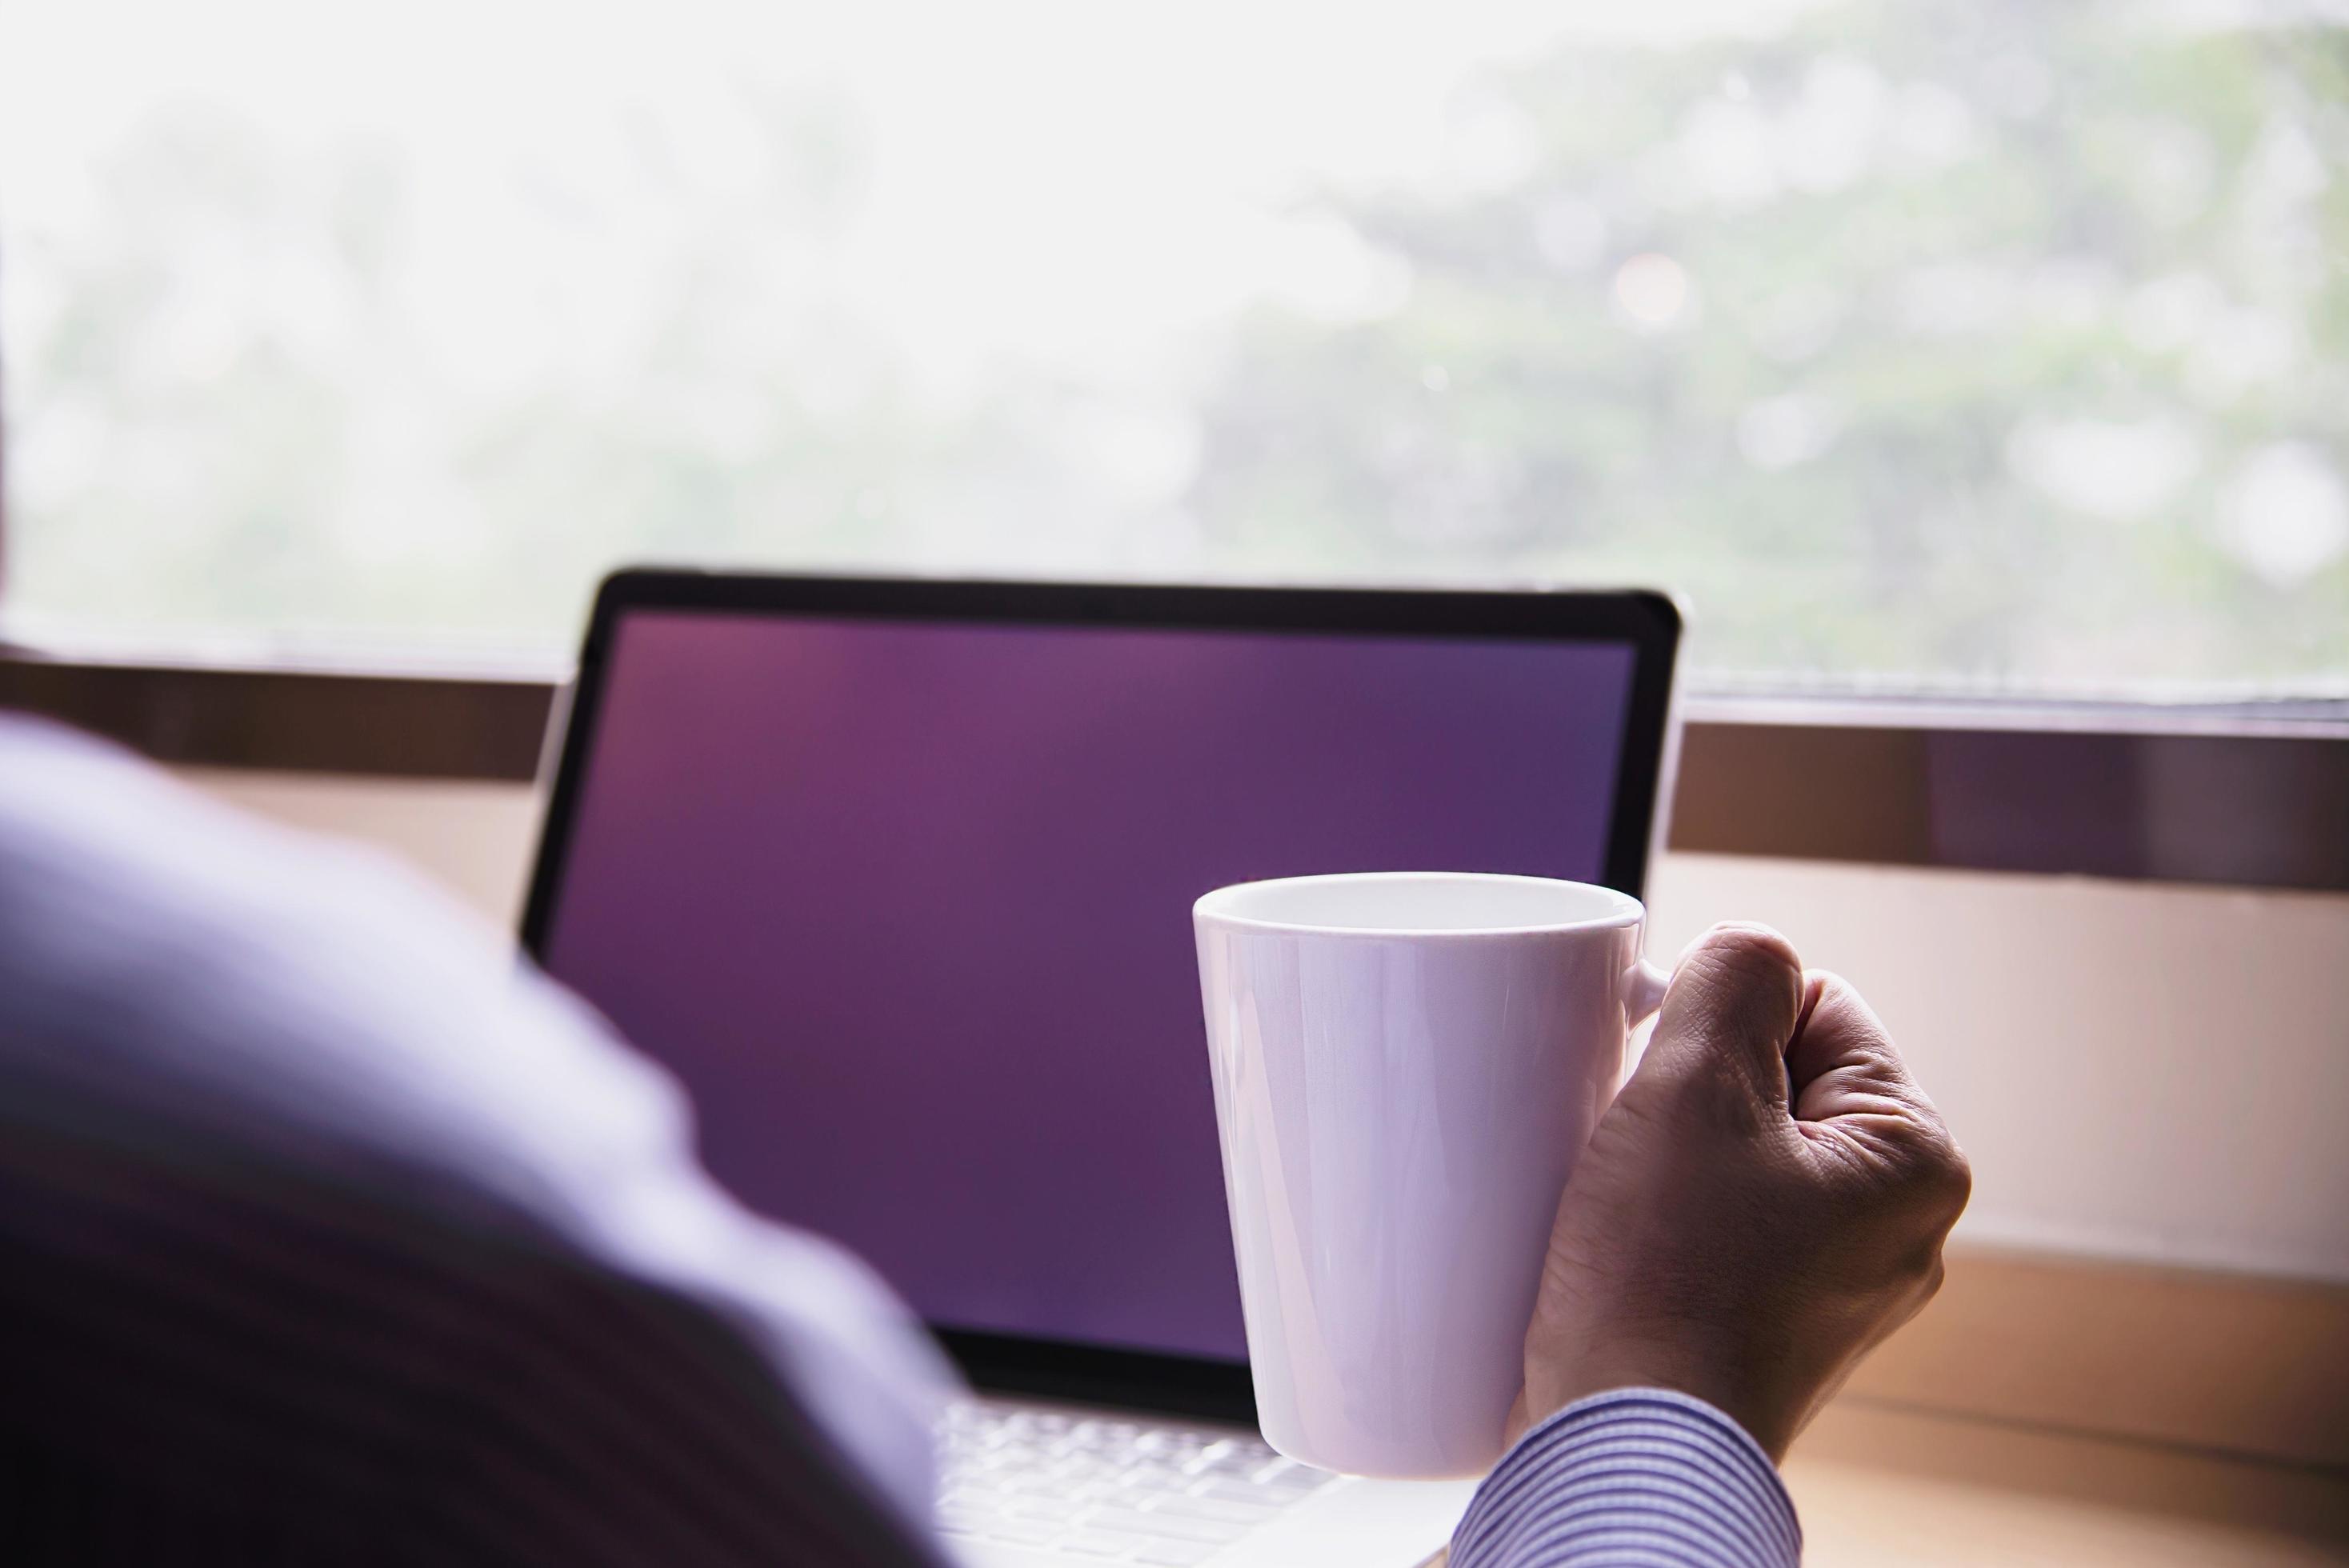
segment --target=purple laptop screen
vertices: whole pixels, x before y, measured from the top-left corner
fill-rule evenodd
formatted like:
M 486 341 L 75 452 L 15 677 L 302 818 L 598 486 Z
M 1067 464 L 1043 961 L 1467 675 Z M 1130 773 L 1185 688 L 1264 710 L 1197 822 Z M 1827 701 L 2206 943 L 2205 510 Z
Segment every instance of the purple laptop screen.
M 1469 870 L 1599 878 L 1635 658 L 1629 645 L 946 624 L 636 611 L 619 620 L 543 956 L 548 968 L 679 1076 L 693 1098 L 705 1161 L 751 1208 L 835 1238 L 865 1257 L 934 1325 L 1236 1360 L 1245 1346 L 1214 1121 L 1189 914 L 1197 895 L 1236 880 L 1354 870 Z

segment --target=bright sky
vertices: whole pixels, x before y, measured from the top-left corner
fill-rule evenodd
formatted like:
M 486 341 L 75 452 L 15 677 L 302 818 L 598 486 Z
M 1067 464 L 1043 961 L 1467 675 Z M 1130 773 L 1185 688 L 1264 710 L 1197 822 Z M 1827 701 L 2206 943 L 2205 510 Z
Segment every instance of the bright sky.
M 1314 182 L 1472 181 L 1506 175 L 1521 148 L 1509 125 L 1464 110 L 1454 89 L 1473 69 L 1574 36 L 1659 41 L 1780 26 L 1807 0 L 1644 0 L 1637 5 L 1477 0 L 1363 5 L 1361 0 L 1195 0 L 1155 5 L 1102 5 L 1092 0 L 894 0 L 792 5 L 753 0 L 427 0 L 367 6 L 266 0 L 17 0 L 0 11 L 0 230 L 19 240 L 72 236 L 93 211 L 88 165 L 161 104 L 223 105 L 295 150 L 349 140 L 397 152 L 415 193 L 410 315 L 485 378 L 543 361 L 549 335 L 609 332 L 618 358 L 659 291 L 645 286 L 675 232 L 627 221 L 639 194 L 609 183 L 628 106 L 661 125 L 699 200 L 719 214 L 759 174 L 764 137 L 731 86 L 770 101 L 845 99 L 866 139 L 869 181 L 844 251 L 826 255 L 821 291 L 901 339 L 912 361 L 951 384 L 1000 353 L 1114 377 L 1164 356 L 1184 332 L 1268 291 L 1328 315 L 1370 308 L 1394 285 L 1344 229 L 1283 211 L 1283 198 Z M 514 197 L 518 172 L 551 170 L 605 222 L 593 244 L 571 243 L 550 294 L 548 219 Z

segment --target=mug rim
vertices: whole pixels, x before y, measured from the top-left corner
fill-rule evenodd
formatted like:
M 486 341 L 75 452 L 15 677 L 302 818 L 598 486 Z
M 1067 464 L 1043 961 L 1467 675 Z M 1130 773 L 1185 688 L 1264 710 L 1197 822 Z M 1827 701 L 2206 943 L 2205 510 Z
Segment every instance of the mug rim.
M 1646 913 L 1641 901 L 1615 888 L 1565 879 L 1508 873 L 1408 871 L 1404 872 L 1339 872 L 1254 880 L 1221 886 L 1199 897 L 1192 907 L 1195 923 L 1266 933 L 1365 940 L 1393 939 L 1423 940 L 1486 938 L 1509 935 L 1557 934 L 1619 927 L 1639 923 Z M 1348 925 L 1270 918 L 1232 913 L 1220 905 L 1260 890 L 1315 885 L 1412 882 L 1426 882 L 1524 885 L 1574 889 L 1603 896 L 1611 907 L 1585 918 L 1481 925 L 1422 927 Z

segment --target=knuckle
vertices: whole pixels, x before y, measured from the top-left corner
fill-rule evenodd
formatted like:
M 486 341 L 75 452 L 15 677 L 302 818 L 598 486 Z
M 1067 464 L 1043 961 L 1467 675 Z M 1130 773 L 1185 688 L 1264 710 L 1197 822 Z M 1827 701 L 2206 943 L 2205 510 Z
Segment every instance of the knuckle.
M 1971 1198 L 1973 1183 L 1972 1167 L 1967 1157 L 1952 1142 L 1948 1145 L 1949 1158 L 1945 1165 L 1944 1193 L 1953 1218 L 1965 1208 Z
M 1936 1126 L 1911 1167 L 1910 1179 L 1919 1193 L 1921 1205 L 1943 1230 L 1954 1222 L 1969 1203 L 1973 1184 L 1971 1162 L 1945 1130 Z
M 1946 1278 L 1946 1266 L 1943 1255 L 1940 1249 L 1935 1248 L 1922 1283 L 1921 1300 L 1930 1301 L 1938 1295 Z
M 1910 1305 L 1909 1310 L 1912 1313 L 1931 1301 L 1938 1294 L 1946 1277 L 1946 1267 L 1942 1249 L 1938 1242 L 1911 1253 L 1901 1272 L 1899 1284 Z

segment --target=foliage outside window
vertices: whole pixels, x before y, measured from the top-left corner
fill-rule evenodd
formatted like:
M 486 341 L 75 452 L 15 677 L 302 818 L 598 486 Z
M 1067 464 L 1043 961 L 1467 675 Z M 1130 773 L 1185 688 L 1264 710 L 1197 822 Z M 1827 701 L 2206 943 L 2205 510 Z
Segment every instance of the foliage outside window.
M 1950 0 L 1815 5 L 1651 0 L 1630 18 L 1499 0 L 1375 8 L 1330 3 L 783 6 L 733 0 L 574 7 L 529 0 L 371 8 L 24 0 L 0 15 L 0 342 L 7 359 L 12 624 L 36 634 L 561 648 L 599 571 L 619 559 L 1078 575 L 1661 583 L 1692 603 L 1692 661 L 1713 681 L 2116 692 L 2341 692 L 2349 679 L 2349 22 L 2321 5 Z

